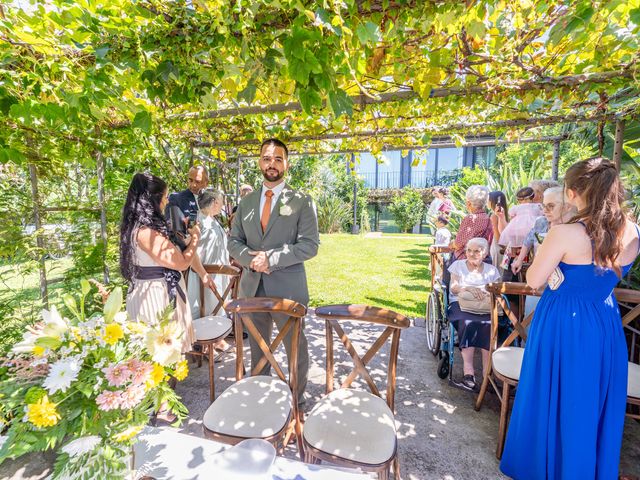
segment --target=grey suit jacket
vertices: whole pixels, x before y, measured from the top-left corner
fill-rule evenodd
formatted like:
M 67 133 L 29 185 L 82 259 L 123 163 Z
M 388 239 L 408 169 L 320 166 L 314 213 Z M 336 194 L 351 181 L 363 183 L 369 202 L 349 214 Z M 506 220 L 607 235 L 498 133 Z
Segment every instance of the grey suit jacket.
M 311 197 L 285 186 L 273 209 L 267 226 L 263 235 L 260 220 L 260 207 L 261 188 L 244 197 L 240 203 L 233 220 L 228 247 L 230 255 L 242 265 L 243 269 L 239 290 L 239 298 L 254 297 L 261 279 L 267 296 L 286 298 L 308 305 L 309 297 L 304 262 L 317 254 L 319 243 L 319 237 L 316 211 Z M 253 258 L 248 251 L 265 251 L 269 260 L 271 274 L 264 274 L 251 271 L 248 266 Z

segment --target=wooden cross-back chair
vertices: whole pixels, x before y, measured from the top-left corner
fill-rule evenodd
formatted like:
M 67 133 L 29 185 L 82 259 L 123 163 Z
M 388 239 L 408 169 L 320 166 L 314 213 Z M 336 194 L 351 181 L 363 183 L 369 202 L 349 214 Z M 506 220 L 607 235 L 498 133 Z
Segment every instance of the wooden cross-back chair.
M 217 302 L 210 311 L 205 311 L 205 289 L 202 281 L 198 278 L 200 293 L 200 317 L 192 321 L 196 338 L 194 345 L 198 347 L 189 353 L 198 359 L 198 366 L 202 366 L 202 357 L 207 357 L 208 361 L 210 393 L 210 400 L 213 401 L 215 397 L 214 364 L 216 354 L 214 345 L 229 334 L 233 326 L 232 320 L 228 318 L 223 308 L 224 302 L 237 298 L 238 287 L 241 270 L 235 266 L 227 265 L 202 265 L 208 275 L 222 275 L 230 277 L 229 282 L 224 292 L 220 293 L 214 283 L 213 293 L 216 298 Z
M 518 384 L 524 351 L 523 345 L 527 338 L 527 328 L 533 316 L 533 311 L 524 318 L 512 309 L 504 296 L 509 294 L 519 296 L 523 299 L 526 295 L 535 296 L 540 296 L 540 292 L 535 290 L 523 283 L 511 282 L 497 282 L 486 285 L 486 289 L 491 293 L 491 331 L 489 355 L 489 361 L 475 406 L 476 411 L 480 410 L 483 401 L 489 385 L 494 389 L 501 403 L 500 419 L 496 457 L 500 459 L 503 451 L 506 434 L 511 388 Z M 499 321 L 500 309 L 504 312 L 510 323 L 512 330 L 504 341 L 498 346 Z M 502 388 L 498 387 L 496 379 L 502 381 Z M 524 305 L 525 300 L 521 300 L 520 304 Z
M 397 362 L 401 330 L 411 325 L 408 318 L 389 310 L 363 305 L 333 305 L 316 308 L 316 317 L 325 318 L 326 336 L 326 395 L 314 407 L 305 421 L 304 436 L 305 461 L 312 463 L 323 461 L 358 468 L 365 471 L 378 473 L 379 479 L 388 479 L 392 463 L 396 480 L 401 478 L 397 450 L 397 437 L 394 418 L 394 404 Z M 342 327 L 341 322 L 346 320 L 372 324 L 386 327 L 364 355 L 359 355 L 353 343 Z M 386 402 L 366 367 L 390 338 L 391 346 L 388 360 Z M 334 391 L 334 358 L 333 337 L 334 331 L 353 360 L 354 367 L 338 389 Z M 369 387 L 370 392 L 349 388 L 359 375 Z
M 640 420 L 640 320 L 640 291 L 618 288 L 615 291 L 616 298 L 621 307 L 625 307 L 629 310 L 622 318 L 622 322 L 628 342 L 629 352 L 627 394 L 627 402 L 628 404 L 627 415 L 635 419 Z
M 431 286 L 433 291 L 434 284 L 438 278 L 438 273 L 442 274 L 445 270 L 446 267 L 445 262 L 445 254 L 449 254 L 455 252 L 452 248 L 445 246 L 429 246 L 430 260 Z
M 236 340 L 236 382 L 226 389 L 210 406 L 204 414 L 203 423 L 205 436 L 229 444 L 235 444 L 245 439 L 260 438 L 269 441 L 277 448 L 281 445 L 284 449 L 295 429 L 300 458 L 304 458 L 302 443 L 302 426 L 297 397 L 297 365 L 301 320 L 306 314 L 306 306 L 288 299 L 268 297 L 257 297 L 232 300 L 225 305 L 225 309 L 235 315 L 235 339 L 241 339 L 244 325 L 251 337 L 255 339 L 264 356 L 252 371 L 252 376 L 244 378 L 243 341 Z M 256 313 L 284 314 L 289 318 L 273 341 L 263 338 L 254 323 L 251 314 Z M 276 350 L 291 329 L 291 353 L 288 366 L 288 379 L 274 355 Z M 268 362 L 276 373 L 275 377 L 258 374 Z

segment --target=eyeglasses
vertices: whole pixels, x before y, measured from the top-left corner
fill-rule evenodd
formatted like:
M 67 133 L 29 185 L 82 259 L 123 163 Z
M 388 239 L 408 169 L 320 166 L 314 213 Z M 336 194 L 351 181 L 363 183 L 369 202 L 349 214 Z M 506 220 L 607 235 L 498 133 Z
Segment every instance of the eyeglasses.
M 480 254 L 484 251 L 481 249 L 466 249 L 466 253 L 469 254 Z
M 552 211 L 556 206 L 556 204 L 554 203 L 549 203 L 547 204 L 543 203 L 542 206 L 543 210 L 546 211 Z

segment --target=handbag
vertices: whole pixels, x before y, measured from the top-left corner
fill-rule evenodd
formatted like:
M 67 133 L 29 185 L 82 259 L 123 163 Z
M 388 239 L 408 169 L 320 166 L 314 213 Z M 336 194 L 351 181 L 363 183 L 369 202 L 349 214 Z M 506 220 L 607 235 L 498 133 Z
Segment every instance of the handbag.
M 458 296 L 458 301 L 460 310 L 467 313 L 480 314 L 489 314 L 491 311 L 491 299 L 490 295 L 486 295 L 479 301 L 471 292 L 463 291 Z

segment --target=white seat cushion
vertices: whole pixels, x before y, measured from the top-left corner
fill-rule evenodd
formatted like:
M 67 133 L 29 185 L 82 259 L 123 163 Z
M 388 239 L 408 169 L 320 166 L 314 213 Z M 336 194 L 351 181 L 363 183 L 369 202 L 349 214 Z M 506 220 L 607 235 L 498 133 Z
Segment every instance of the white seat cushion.
M 321 399 L 313 408 L 304 424 L 303 437 L 311 446 L 326 453 L 342 458 L 372 465 L 387 462 L 393 455 L 396 448 L 396 432 L 393 412 L 389 408 L 385 401 L 371 393 L 346 388 L 336 390 Z
M 197 341 L 198 340 L 207 340 L 216 339 L 226 334 L 232 328 L 232 320 L 224 316 L 206 316 L 193 320 L 193 325 Z
M 206 428 L 213 432 L 245 438 L 265 438 L 276 434 L 287 424 L 292 408 L 292 395 L 288 385 L 277 377 L 267 376 L 255 376 L 244 378 L 227 388 L 210 406 L 204 414 L 203 423 Z
M 628 368 L 628 378 L 627 395 L 636 399 L 640 399 L 640 365 L 630 362 L 629 361 Z
M 502 347 L 494 350 L 492 357 L 492 364 L 496 372 L 505 377 L 515 380 L 519 380 L 522 363 L 524 352 L 524 348 L 516 347 Z

